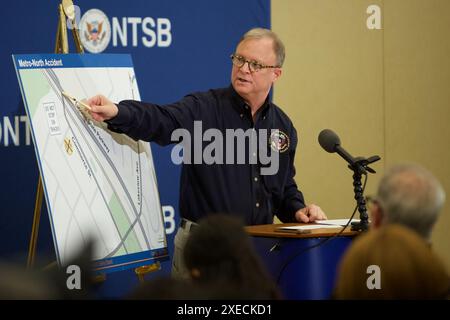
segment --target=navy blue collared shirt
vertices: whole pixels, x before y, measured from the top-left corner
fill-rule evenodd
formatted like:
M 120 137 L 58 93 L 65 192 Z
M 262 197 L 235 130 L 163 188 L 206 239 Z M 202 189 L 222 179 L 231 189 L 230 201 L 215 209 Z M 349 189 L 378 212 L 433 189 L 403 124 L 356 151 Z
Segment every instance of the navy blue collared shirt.
M 253 120 L 250 108 L 231 86 L 227 88 L 215 89 L 204 92 L 190 94 L 174 104 L 160 105 L 129 100 L 121 101 L 118 105 L 119 111 L 117 116 L 107 122 L 110 130 L 127 135 L 136 140 L 151 141 L 163 145 L 179 142 L 170 140 L 175 129 L 184 129 L 192 135 L 192 145 L 194 140 L 194 123 L 200 120 L 203 132 L 209 129 L 216 129 L 220 131 L 225 140 L 227 129 L 238 130 L 267 129 L 267 138 L 259 139 L 259 144 L 267 143 L 267 151 L 271 148 L 279 153 L 279 167 L 276 173 L 271 175 L 261 175 L 261 168 L 264 167 L 256 153 L 246 143 L 245 148 L 248 155 L 244 164 L 226 162 L 209 164 L 203 162 L 196 165 L 192 159 L 191 164 L 183 163 L 180 184 L 180 217 L 195 221 L 211 213 L 225 213 L 240 216 L 246 225 L 267 224 L 272 223 L 274 214 L 283 222 L 295 222 L 295 211 L 305 207 L 303 195 L 298 189 L 294 179 L 295 172 L 294 159 L 297 143 L 297 133 L 289 117 L 278 107 L 267 99 Z M 250 161 L 250 156 L 257 156 L 258 161 Z M 278 133 L 273 136 L 271 129 L 279 129 Z M 203 148 L 212 142 L 203 141 Z M 222 158 L 226 157 L 226 151 L 224 146 Z M 195 151 L 193 145 L 190 150 Z

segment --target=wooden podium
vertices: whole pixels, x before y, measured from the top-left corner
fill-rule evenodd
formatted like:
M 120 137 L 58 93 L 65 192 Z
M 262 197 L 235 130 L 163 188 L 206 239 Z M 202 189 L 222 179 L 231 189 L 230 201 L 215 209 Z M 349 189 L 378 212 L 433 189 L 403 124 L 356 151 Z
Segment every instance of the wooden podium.
M 359 232 L 351 231 L 349 226 L 338 236 L 332 237 L 343 228 L 338 226 L 334 229 L 324 228 L 311 230 L 306 234 L 277 231 L 280 227 L 287 226 L 304 225 L 299 223 L 290 223 L 286 224 L 276 224 L 249 226 L 245 228 L 247 232 L 252 237 L 256 249 L 267 269 L 279 286 L 285 299 L 294 300 L 329 299 L 333 291 L 338 264 L 343 254 L 353 239 Z

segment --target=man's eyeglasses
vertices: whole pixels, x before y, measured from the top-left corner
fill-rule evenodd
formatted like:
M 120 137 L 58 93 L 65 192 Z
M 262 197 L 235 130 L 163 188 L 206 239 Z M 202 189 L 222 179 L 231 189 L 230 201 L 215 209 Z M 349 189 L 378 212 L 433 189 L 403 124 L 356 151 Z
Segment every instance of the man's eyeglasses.
M 280 68 L 280 66 L 272 66 L 264 65 L 256 61 L 248 60 L 241 56 L 239 55 L 233 54 L 229 57 L 231 57 L 232 61 L 233 64 L 239 68 L 243 67 L 245 63 L 248 63 L 249 69 L 252 72 L 256 72 L 262 70 L 260 69 L 273 68 Z

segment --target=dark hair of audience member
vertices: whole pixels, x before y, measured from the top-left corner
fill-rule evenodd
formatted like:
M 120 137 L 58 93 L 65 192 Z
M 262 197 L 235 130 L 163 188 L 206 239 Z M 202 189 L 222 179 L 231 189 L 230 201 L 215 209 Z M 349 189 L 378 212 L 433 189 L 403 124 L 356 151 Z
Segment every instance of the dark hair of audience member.
M 216 214 L 203 218 L 191 232 L 184 249 L 184 257 L 186 265 L 194 282 L 210 287 L 217 294 L 216 298 L 231 299 L 277 299 L 281 298 L 280 294 L 273 281 L 269 276 L 256 253 L 252 245 L 250 238 L 243 228 L 243 224 L 236 218 L 228 215 Z M 222 294 L 218 289 L 223 288 Z

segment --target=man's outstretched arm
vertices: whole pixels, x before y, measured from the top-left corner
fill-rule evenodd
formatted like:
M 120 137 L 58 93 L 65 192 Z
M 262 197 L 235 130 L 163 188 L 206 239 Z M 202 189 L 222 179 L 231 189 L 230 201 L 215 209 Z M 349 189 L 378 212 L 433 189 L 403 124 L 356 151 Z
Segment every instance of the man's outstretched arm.
M 97 95 L 86 101 L 92 109 L 90 112 L 93 118 L 97 121 L 103 121 L 107 123 L 110 130 L 119 133 L 123 133 L 136 140 L 153 141 L 162 145 L 166 145 L 178 141 L 171 141 L 172 132 L 178 128 L 189 128 L 195 119 L 201 119 L 200 102 L 195 95 L 189 95 L 175 103 L 162 106 L 156 104 L 130 100 L 121 101 L 118 105 L 101 95 Z

